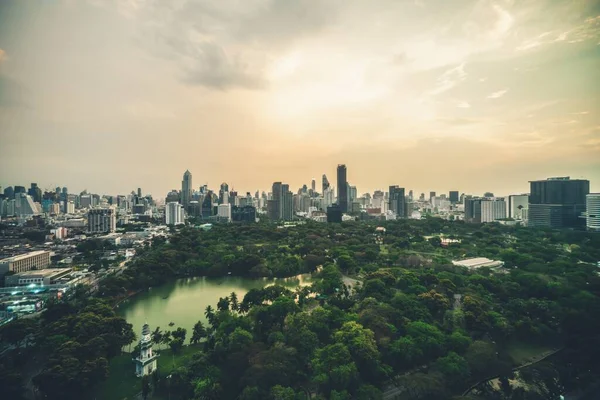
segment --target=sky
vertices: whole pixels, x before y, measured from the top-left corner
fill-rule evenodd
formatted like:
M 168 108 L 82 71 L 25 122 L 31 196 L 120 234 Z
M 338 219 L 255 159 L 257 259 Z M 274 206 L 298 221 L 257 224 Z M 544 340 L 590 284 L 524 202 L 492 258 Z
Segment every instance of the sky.
M 559 175 L 590 179 L 592 191 L 600 192 L 600 1 L 562 0 L 435 0 L 163 0 L 1 0 L 0 5 L 0 186 L 38 184 L 42 187 L 68 186 L 70 192 L 127 193 L 138 187 L 160 199 L 171 189 L 180 188 L 184 170 L 192 171 L 194 187 L 206 184 L 215 189 L 224 181 L 239 192 L 269 190 L 273 181 L 288 182 L 293 190 L 325 174 L 335 186 L 336 164 L 347 164 L 349 181 L 361 193 L 396 185 L 420 192 L 457 190 L 478 195 L 489 190 L 498 195 L 528 192 L 528 181 Z

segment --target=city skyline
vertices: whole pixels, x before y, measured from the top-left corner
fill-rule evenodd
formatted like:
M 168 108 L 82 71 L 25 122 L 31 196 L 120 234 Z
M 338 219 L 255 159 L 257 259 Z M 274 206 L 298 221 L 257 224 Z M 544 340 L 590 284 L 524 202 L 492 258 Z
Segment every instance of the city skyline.
M 242 4 L 186 0 L 162 3 L 139 1 L 104 2 L 59 0 L 51 2 L 4 1 L 0 3 L 0 182 L 2 186 L 38 182 L 42 187 L 67 186 L 78 192 L 86 188 L 101 193 L 126 193 L 138 187 L 158 198 L 179 187 L 182 171 L 191 170 L 196 183 L 216 187 L 226 181 L 239 192 L 266 190 L 276 181 L 285 181 L 294 189 L 325 173 L 335 183 L 335 166 L 341 163 L 348 165 L 348 182 L 362 193 L 397 185 L 420 192 L 457 190 L 467 193 L 494 192 L 503 195 L 528 192 L 528 181 L 555 176 L 590 179 L 592 192 L 600 192 L 600 89 L 600 58 L 597 50 L 600 37 L 600 9 L 596 2 L 465 1 L 445 2 L 381 0 L 377 2 L 276 2 L 248 0 Z

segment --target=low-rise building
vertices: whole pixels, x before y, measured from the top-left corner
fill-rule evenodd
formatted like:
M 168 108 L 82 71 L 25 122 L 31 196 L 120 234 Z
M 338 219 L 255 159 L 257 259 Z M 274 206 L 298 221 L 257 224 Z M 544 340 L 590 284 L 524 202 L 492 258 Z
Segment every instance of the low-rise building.
M 473 258 L 457 261 L 452 261 L 453 265 L 459 266 L 466 267 L 470 269 L 476 269 L 484 267 L 492 268 L 496 268 L 501 267 L 505 264 L 501 261 L 497 261 L 482 257 Z
M 28 253 L 16 256 L 10 257 L 0 260 L 0 276 L 5 275 L 8 271 L 17 273 L 27 271 L 34 269 L 43 269 L 50 265 L 50 251 L 34 251 Z
M 6 276 L 5 281 L 5 286 L 19 286 L 38 285 L 38 286 L 54 284 L 56 280 L 69 274 L 72 270 L 71 268 L 51 268 L 49 269 L 33 270 L 21 272 L 13 275 Z

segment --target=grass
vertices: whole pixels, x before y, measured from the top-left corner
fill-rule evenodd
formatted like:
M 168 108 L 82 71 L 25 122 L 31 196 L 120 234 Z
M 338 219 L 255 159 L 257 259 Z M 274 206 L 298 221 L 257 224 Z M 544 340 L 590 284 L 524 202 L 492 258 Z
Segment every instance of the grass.
M 133 400 L 137 394 L 141 392 L 141 378 L 135 377 L 135 366 L 129 353 L 124 353 L 110 360 L 109 367 L 110 372 L 108 379 L 104 382 L 91 394 L 90 399 L 99 400 L 109 399 L 112 400 Z M 160 354 L 157 365 L 161 374 L 168 374 L 173 370 L 185 364 L 192 356 L 203 348 L 203 344 L 196 344 L 183 347 L 179 353 L 174 355 L 170 349 L 160 350 Z
M 109 378 L 99 386 L 90 397 L 92 399 L 99 399 L 130 400 L 134 398 L 136 394 L 141 391 L 141 379 L 135 376 L 135 366 L 131 358 L 131 354 L 125 353 L 111 359 L 109 365 Z
M 538 344 L 532 344 L 521 342 L 512 342 L 507 345 L 507 351 L 509 355 L 517 366 L 524 364 L 530 361 L 535 357 L 542 353 L 552 350 L 552 347 Z

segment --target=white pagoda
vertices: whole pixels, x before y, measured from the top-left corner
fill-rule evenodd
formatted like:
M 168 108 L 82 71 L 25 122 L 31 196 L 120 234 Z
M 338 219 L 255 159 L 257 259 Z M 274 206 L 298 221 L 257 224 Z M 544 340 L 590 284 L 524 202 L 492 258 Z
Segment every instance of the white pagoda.
M 151 332 L 148 324 L 147 323 L 143 325 L 142 334 L 140 341 L 140 352 L 137 358 L 133 359 L 136 366 L 136 376 L 142 377 L 150 374 L 157 369 L 157 359 L 158 355 L 154 353 L 152 349 Z

